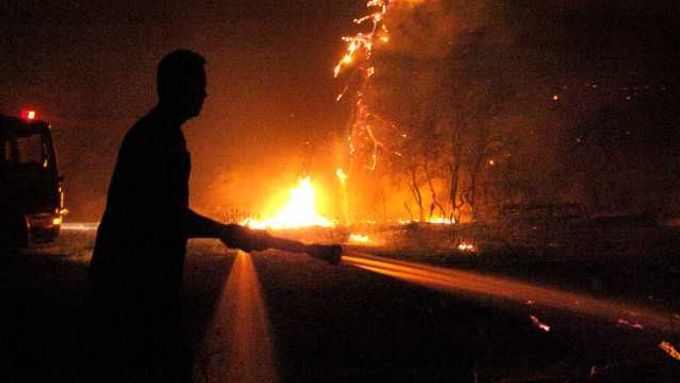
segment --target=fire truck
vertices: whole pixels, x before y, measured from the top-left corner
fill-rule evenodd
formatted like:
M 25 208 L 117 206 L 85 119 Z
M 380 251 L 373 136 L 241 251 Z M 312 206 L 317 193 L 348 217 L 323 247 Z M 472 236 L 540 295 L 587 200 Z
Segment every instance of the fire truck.
M 0 115 L 0 251 L 13 251 L 18 248 L 34 243 L 44 243 L 53 241 L 59 234 L 65 212 L 64 203 L 63 177 L 58 173 L 57 160 L 49 124 L 36 118 L 36 111 L 23 111 L 20 117 Z

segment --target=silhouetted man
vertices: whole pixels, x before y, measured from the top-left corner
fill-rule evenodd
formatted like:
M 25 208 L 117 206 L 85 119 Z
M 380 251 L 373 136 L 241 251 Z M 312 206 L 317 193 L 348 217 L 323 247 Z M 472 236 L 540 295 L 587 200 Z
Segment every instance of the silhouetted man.
M 90 278 L 94 289 L 96 312 L 100 322 L 95 348 L 98 378 L 113 381 L 147 381 L 151 380 L 183 381 L 188 379 L 189 368 L 179 332 L 180 292 L 187 239 L 198 237 L 220 238 L 226 245 L 248 251 L 274 247 L 292 251 L 306 252 L 333 263 L 338 261 L 340 252 L 339 246 L 308 245 L 272 237 L 263 232 L 251 230 L 234 224 L 225 225 L 197 214 L 188 208 L 189 192 L 190 157 L 181 128 L 188 119 L 198 116 L 207 95 L 204 57 L 187 50 L 177 50 L 164 57 L 159 64 L 157 76 L 158 105 L 129 130 L 123 139 L 109 188 L 106 208 L 98 230 L 90 271 Z

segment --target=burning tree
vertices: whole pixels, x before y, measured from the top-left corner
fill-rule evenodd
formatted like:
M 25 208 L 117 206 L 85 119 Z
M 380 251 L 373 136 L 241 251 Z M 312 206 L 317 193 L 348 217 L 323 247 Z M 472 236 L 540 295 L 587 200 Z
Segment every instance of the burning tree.
M 505 2 L 454 0 L 408 1 L 369 1 L 369 9 L 376 12 L 356 22 L 370 24 L 371 28 L 346 40 L 349 48 L 334 73 L 347 79 L 342 98 L 353 105 L 348 131 L 350 180 L 364 176 L 379 195 L 403 199 L 391 207 L 398 206 L 414 221 L 445 219 L 452 221 L 486 219 L 493 216 L 499 206 L 508 203 L 548 203 L 575 202 L 622 211 L 646 199 L 636 187 L 625 187 L 626 179 L 649 180 L 642 183 L 664 185 L 664 178 L 644 175 L 661 173 L 637 158 L 632 172 L 630 159 L 643 157 L 652 148 L 624 147 L 630 136 L 656 139 L 650 128 L 658 108 L 651 102 L 632 108 L 621 103 L 634 104 L 643 89 L 663 88 L 662 83 L 644 85 L 652 75 L 644 74 L 629 84 L 630 73 L 645 73 L 644 64 L 612 60 L 601 51 L 619 52 L 623 47 L 591 46 L 578 28 L 600 28 L 598 18 L 588 19 L 591 8 L 562 1 L 558 12 L 547 4 L 528 5 L 518 1 Z M 676 160 L 658 157 L 656 168 L 673 168 Z M 617 200 L 602 199 L 601 194 L 613 195 L 605 190 L 630 191 L 616 194 Z M 665 119 L 673 114 L 667 108 L 657 126 L 672 126 Z M 367 194 L 365 181 L 359 190 L 349 194 Z M 601 12 L 609 12 L 617 6 L 602 6 Z M 565 16 L 582 18 L 582 25 Z M 604 93 L 603 82 L 611 84 Z M 644 130 L 637 134 L 633 124 Z M 381 180 L 390 179 L 389 188 Z M 600 92 L 599 97 L 587 93 Z
M 369 87 L 365 81 L 357 92 L 357 99 L 350 132 L 356 132 L 356 126 L 364 128 L 365 135 L 372 142 L 370 171 L 375 171 L 378 155 L 382 156 L 386 164 L 383 172 L 401 175 L 410 196 L 403 204 L 412 220 L 429 221 L 436 218 L 458 221 L 465 215 L 476 220 L 483 204 L 482 189 L 489 184 L 489 168 L 505 163 L 511 153 L 513 140 L 502 120 L 506 118 L 509 99 L 514 96 L 510 77 L 503 74 L 508 42 L 489 41 L 489 36 L 498 32 L 485 30 L 485 20 L 500 9 L 493 2 L 433 1 L 423 2 L 416 7 L 396 8 L 390 13 L 381 13 L 380 22 L 389 21 L 394 44 L 382 47 L 376 53 L 370 52 L 371 66 L 362 72 L 365 80 L 375 77 Z M 355 135 L 350 134 L 352 156 L 357 150 Z M 373 64 L 381 70 L 375 71 Z

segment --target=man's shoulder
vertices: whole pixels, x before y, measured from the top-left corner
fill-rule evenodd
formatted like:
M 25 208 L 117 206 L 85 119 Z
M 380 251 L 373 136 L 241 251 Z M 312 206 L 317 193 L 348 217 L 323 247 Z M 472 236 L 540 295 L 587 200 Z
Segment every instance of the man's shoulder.
M 143 156 L 152 156 L 187 152 L 184 138 L 180 129 L 171 129 L 166 126 L 167 122 L 152 111 L 137 121 L 126 133 L 121 146 L 121 152 L 128 154 L 136 153 Z
M 155 128 L 158 124 L 151 112 L 138 120 L 128 129 L 123 139 L 121 148 L 135 148 L 140 146 L 147 147 L 154 144 L 155 138 Z
M 150 136 L 154 126 L 157 124 L 154 120 L 155 120 L 151 113 L 148 113 L 136 121 L 128 130 L 125 136 L 125 139 L 141 139 L 145 137 Z

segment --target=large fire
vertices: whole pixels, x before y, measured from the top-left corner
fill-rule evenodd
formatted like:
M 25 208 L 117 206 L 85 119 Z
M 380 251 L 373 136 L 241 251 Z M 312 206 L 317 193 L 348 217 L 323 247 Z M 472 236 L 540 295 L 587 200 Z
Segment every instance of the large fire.
M 350 154 L 354 154 L 353 140 L 359 136 L 369 138 L 373 147 L 369 169 L 374 170 L 376 166 L 377 149 L 381 145 L 373 133 L 371 126 L 367 121 L 375 115 L 368 111 L 363 95 L 368 86 L 369 80 L 376 71 L 371 59 L 375 44 L 390 42 L 389 29 L 386 24 L 386 18 L 392 5 L 401 4 L 415 5 L 425 0 L 367 0 L 366 6 L 368 10 L 368 15 L 354 19 L 354 23 L 365 26 L 361 32 L 341 38 L 346 44 L 346 50 L 334 69 L 334 76 L 338 77 L 343 71 L 357 70 L 362 80 L 354 93 L 355 115 L 349 134 L 348 141 L 350 148 Z M 351 227 L 352 223 L 350 215 L 350 198 L 347 186 L 349 175 L 340 167 L 335 170 L 340 186 L 340 200 L 338 205 L 343 210 L 339 220 L 327 218 L 320 214 L 317 207 L 317 192 L 309 177 L 302 178 L 296 187 L 290 189 L 287 200 L 275 200 L 269 205 L 274 208 L 264 211 L 262 217 L 250 217 L 241 222 L 245 226 L 257 229 L 291 229 L 309 227 L 336 227 L 341 221 L 344 227 Z M 354 233 L 347 240 L 359 243 L 373 242 L 365 235 Z M 456 222 L 449 218 L 431 217 L 426 221 L 435 224 L 452 224 Z M 338 97 L 339 101 L 350 88 L 349 86 Z M 399 221 L 403 223 L 410 223 L 410 221 Z
M 324 227 L 331 227 L 335 225 L 334 221 L 323 216 L 318 212 L 316 202 L 316 191 L 309 176 L 300 180 L 297 186 L 289 190 L 288 200 L 273 214 L 269 217 L 261 220 L 252 218 L 248 218 L 242 223 L 250 228 L 259 229 L 289 229 L 315 226 Z

